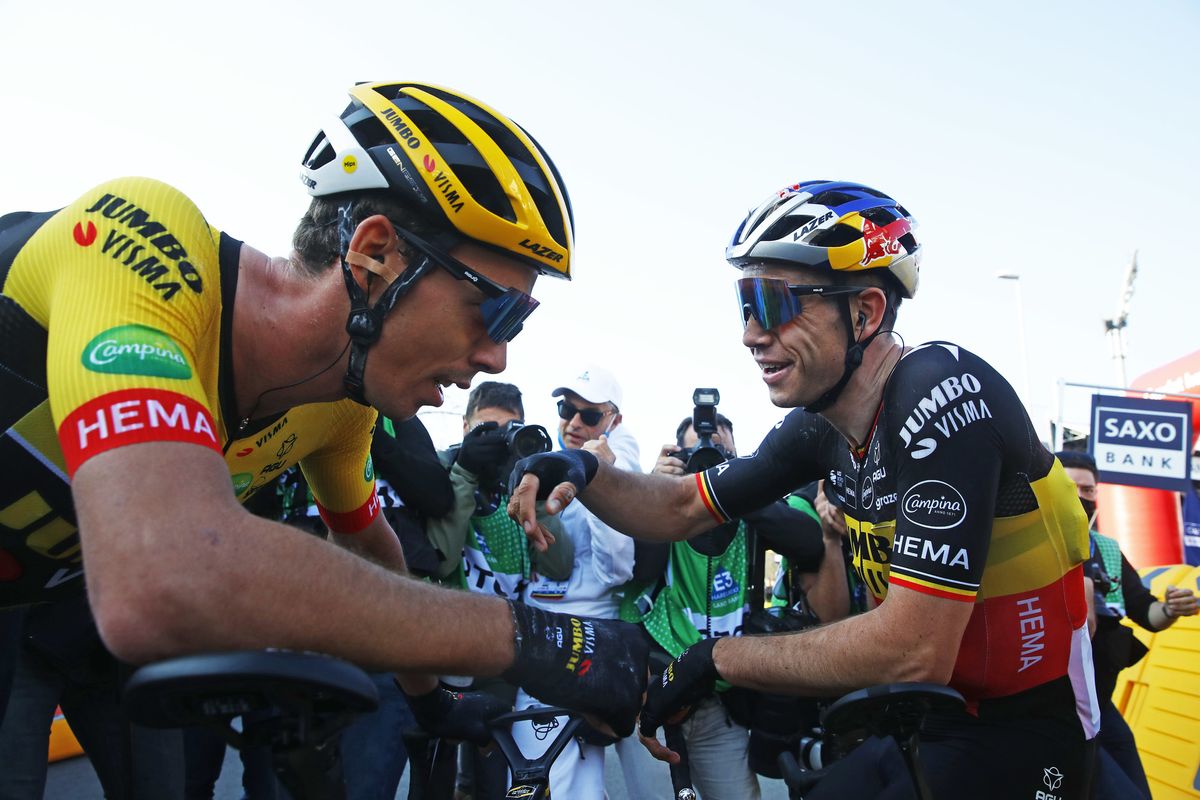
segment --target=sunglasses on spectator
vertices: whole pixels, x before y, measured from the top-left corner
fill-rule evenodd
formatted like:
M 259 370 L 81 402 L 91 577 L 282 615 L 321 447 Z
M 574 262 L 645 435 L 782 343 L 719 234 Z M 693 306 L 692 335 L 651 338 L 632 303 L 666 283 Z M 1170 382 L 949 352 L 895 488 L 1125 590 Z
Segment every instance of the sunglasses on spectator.
M 558 403 L 558 413 L 560 418 L 566 421 L 570 421 L 578 414 L 582 422 L 589 427 L 598 425 L 600 421 L 610 414 L 615 412 L 611 410 L 591 409 L 579 409 L 567 401 L 560 399 Z
M 753 277 L 738 279 L 736 283 L 736 291 L 744 328 L 752 316 L 765 331 L 787 323 L 801 314 L 803 307 L 799 298 L 803 296 L 826 296 L 861 293 L 863 287 L 842 287 L 822 285 L 793 285 L 780 278 Z

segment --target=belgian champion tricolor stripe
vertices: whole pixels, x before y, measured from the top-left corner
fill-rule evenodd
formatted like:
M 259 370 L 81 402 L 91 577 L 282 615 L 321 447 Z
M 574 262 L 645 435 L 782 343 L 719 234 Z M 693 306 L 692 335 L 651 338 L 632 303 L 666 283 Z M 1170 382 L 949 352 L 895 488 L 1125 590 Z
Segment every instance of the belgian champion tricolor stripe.
M 723 523 L 727 522 L 731 519 L 720 507 L 708 481 L 706 472 L 700 472 L 695 475 L 698 491 L 705 506 L 718 523 Z
M 909 575 L 901 575 L 893 568 L 890 572 L 888 578 L 889 585 L 899 586 L 926 594 L 947 599 L 973 603 L 977 595 L 977 591 L 949 587 L 941 583 L 936 583 Z

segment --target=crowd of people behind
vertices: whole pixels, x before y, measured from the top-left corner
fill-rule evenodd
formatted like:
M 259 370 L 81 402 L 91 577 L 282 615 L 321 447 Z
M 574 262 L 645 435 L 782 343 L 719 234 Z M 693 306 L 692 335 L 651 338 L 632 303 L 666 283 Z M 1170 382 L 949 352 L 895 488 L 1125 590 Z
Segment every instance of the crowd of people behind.
M 438 452 L 419 419 L 379 419 L 372 443 L 372 462 L 382 510 L 401 540 L 410 572 L 425 579 L 550 609 L 638 623 L 651 649 L 651 670 L 657 673 L 691 645 L 705 638 L 798 629 L 842 618 L 866 602 L 849 567 L 844 527 L 815 483 L 769 506 L 686 541 L 670 544 L 639 541 L 610 528 L 579 504 L 539 519 L 554 539 L 544 551 L 537 550 L 507 512 L 507 478 L 517 457 L 532 449 L 583 448 L 626 470 L 639 470 L 639 445 L 623 422 L 621 385 L 609 370 L 591 364 L 556 388 L 559 422 L 554 439 L 541 426 L 526 426 L 523 393 L 512 384 L 487 380 L 471 390 L 464 415 L 462 442 Z M 391 798 L 410 759 L 415 798 L 503 798 L 509 785 L 508 766 L 499 751 L 464 742 L 459 750 L 422 735 L 401 691 L 386 673 L 373 676 L 383 701 L 381 710 L 356 722 L 343 737 L 342 750 L 349 798 Z M 779 696 L 764 697 L 724 684 L 676 727 L 687 749 L 690 777 L 703 798 L 758 798 L 757 773 L 778 777 L 775 756 L 815 724 L 817 705 Z M 605 752 L 615 747 L 630 798 L 650 796 L 647 769 L 668 769 L 649 758 L 635 737 L 615 738 L 589 728 L 556 757 L 550 776 L 553 795 L 603 799 Z M 251 510 L 319 535 L 324 529 L 299 469 L 293 468 L 262 489 Z M 503 679 L 440 676 L 446 687 L 490 695 L 500 710 L 529 708 L 542 702 Z M 683 475 L 699 437 L 688 415 L 660 451 L 653 472 Z M 214 760 L 202 748 L 212 742 L 204 733 L 188 734 L 188 798 L 211 798 Z M 720 414 L 710 444 L 723 459 L 737 456 L 732 422 Z M 526 722 L 513 731 L 522 750 L 533 757 L 546 748 L 545 734 Z M 260 797 L 268 777 L 256 763 L 244 763 L 247 796 Z

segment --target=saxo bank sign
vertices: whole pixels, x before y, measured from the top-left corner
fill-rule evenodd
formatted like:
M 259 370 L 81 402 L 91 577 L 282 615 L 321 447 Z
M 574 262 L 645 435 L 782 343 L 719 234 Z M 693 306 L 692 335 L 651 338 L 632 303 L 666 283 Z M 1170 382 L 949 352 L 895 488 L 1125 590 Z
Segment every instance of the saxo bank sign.
M 1092 395 L 1092 434 L 1089 438 L 1089 447 L 1098 467 L 1100 481 L 1105 482 L 1178 491 L 1190 489 L 1190 471 L 1193 436 L 1191 404 L 1183 402 L 1112 396 Z

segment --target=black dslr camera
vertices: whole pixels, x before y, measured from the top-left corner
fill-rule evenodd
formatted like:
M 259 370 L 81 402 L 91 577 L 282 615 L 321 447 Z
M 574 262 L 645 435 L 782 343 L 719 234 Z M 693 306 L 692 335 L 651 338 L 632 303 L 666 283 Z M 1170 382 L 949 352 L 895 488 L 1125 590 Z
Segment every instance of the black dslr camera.
M 1120 617 L 1117 613 L 1109 607 L 1106 597 L 1113 590 L 1115 583 L 1100 563 L 1096 561 L 1089 561 L 1085 563 L 1085 575 L 1093 580 L 1094 588 L 1094 596 L 1095 609 L 1098 616 L 1103 617 L 1107 616 Z
M 468 465 L 464 458 L 463 466 L 476 474 L 481 486 L 491 489 L 501 486 L 517 461 L 528 456 L 551 451 L 553 447 L 553 441 L 545 428 L 535 424 L 526 424 L 517 420 L 511 420 L 501 427 L 494 422 L 481 423 L 467 436 L 474 436 L 473 442 L 480 447 L 473 452 L 472 463 Z M 451 463 L 459 461 L 462 457 L 462 443 L 449 449 Z
M 553 448 L 553 441 L 544 427 L 536 424 L 526 424 L 516 420 L 510 420 L 501 430 L 512 462 L 536 454 L 550 452 Z
M 712 437 L 717 431 L 717 407 L 720 397 L 718 390 L 714 388 L 696 388 L 693 394 L 694 408 L 692 418 L 692 427 L 698 438 L 697 444 L 692 447 L 682 449 L 672 455 L 685 463 L 685 468 L 688 473 L 697 473 L 729 460 L 730 453 L 721 445 L 713 442 Z

